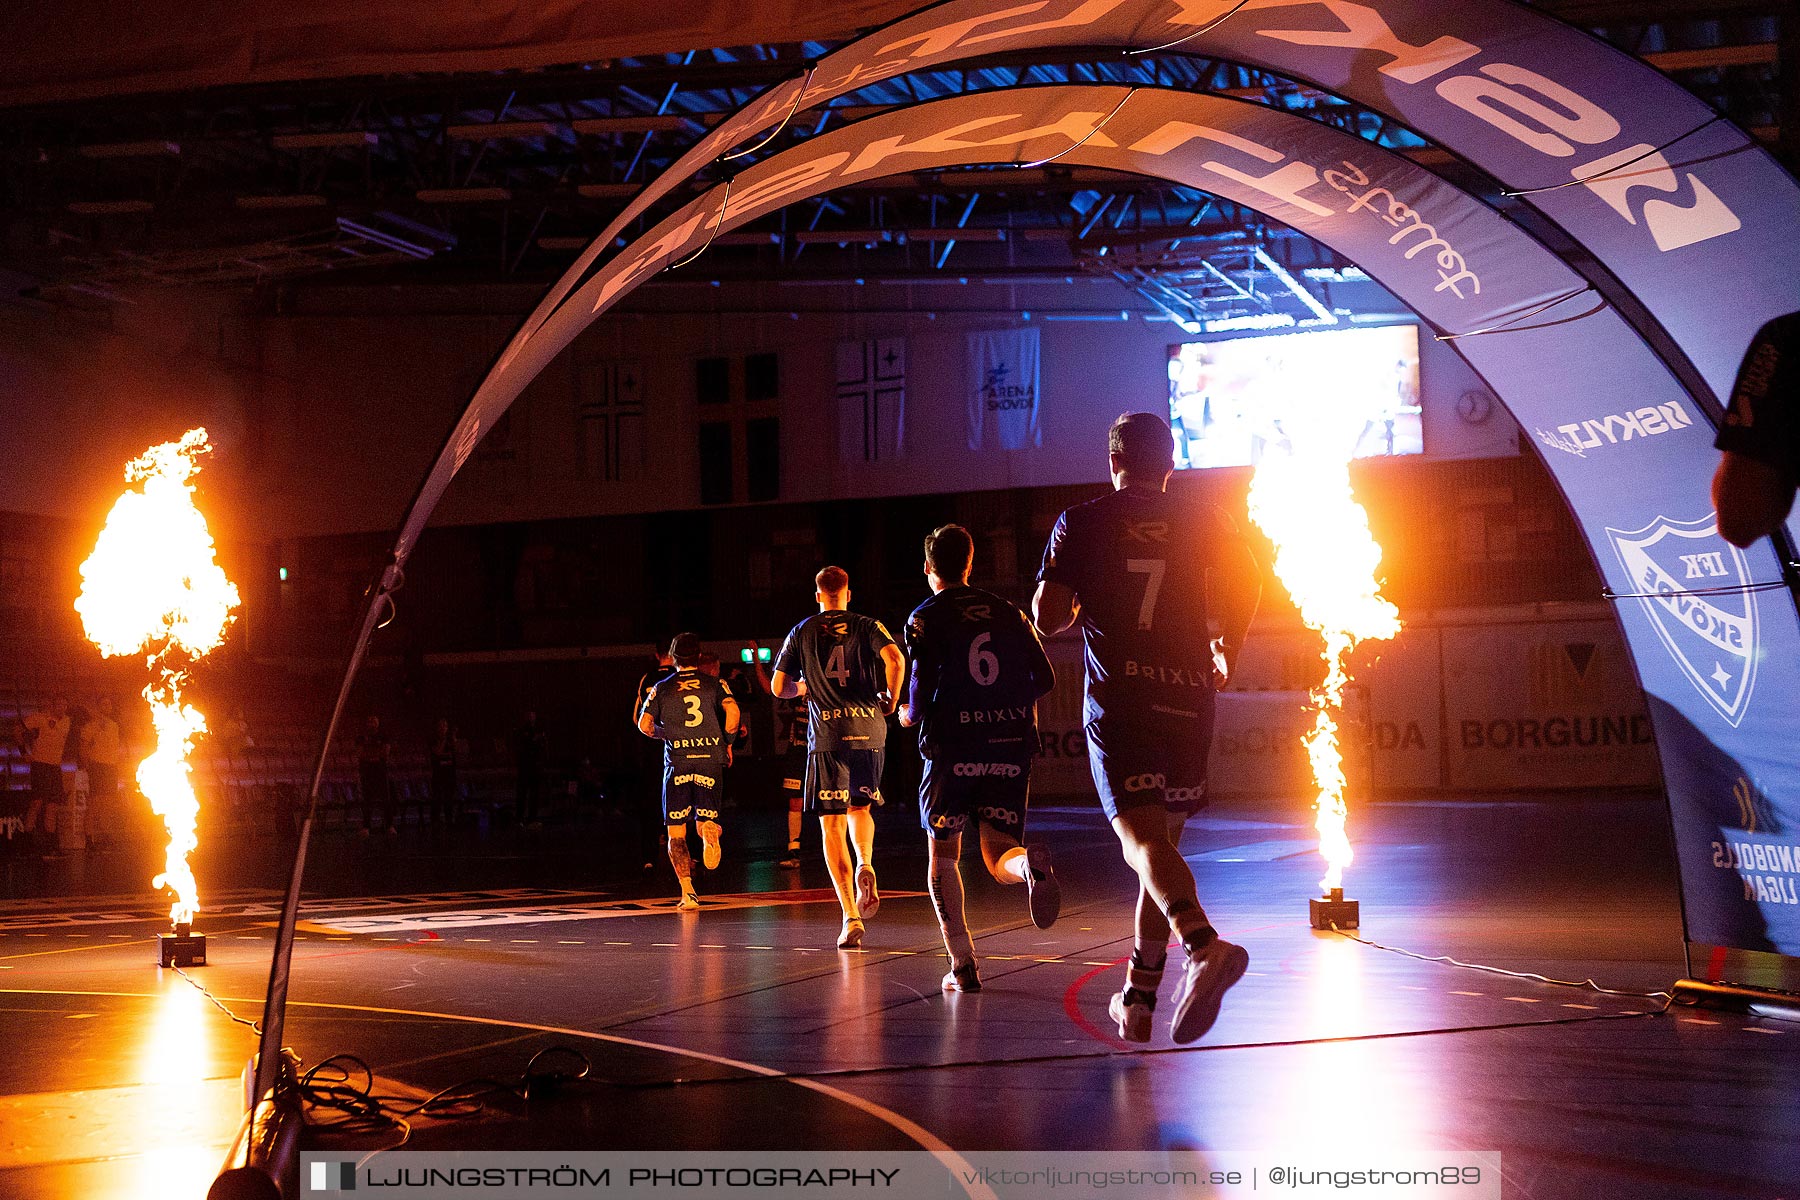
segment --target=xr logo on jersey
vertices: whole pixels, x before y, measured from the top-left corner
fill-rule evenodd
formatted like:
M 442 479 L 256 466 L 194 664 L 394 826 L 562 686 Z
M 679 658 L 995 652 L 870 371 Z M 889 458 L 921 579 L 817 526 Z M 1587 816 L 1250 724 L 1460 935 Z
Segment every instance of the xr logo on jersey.
M 1131 540 L 1144 543 L 1167 544 L 1168 524 L 1163 521 L 1129 523 L 1125 528 L 1126 534 Z
M 696 679 L 680 680 L 678 686 L 678 691 L 698 690 L 700 687 L 700 679 Z

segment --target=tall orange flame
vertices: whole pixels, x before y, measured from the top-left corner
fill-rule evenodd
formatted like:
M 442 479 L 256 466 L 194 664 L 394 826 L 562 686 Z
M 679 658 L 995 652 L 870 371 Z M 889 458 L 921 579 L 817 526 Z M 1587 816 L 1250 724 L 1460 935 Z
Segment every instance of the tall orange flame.
M 91 555 L 81 566 L 82 590 L 75 603 L 87 636 L 108 657 L 147 651 L 152 678 L 142 692 L 150 707 L 157 747 L 137 768 L 138 785 L 168 830 L 164 869 L 152 884 L 174 892 L 170 918 L 174 924 L 189 924 L 199 906 L 198 889 L 188 858 L 197 845 L 198 802 L 188 760 L 196 738 L 207 730 L 203 714 L 182 700 L 192 664 L 220 645 L 241 598 L 215 559 L 215 546 L 205 519 L 195 505 L 192 477 L 199 469 L 198 456 L 211 450 L 205 429 L 193 429 L 177 441 L 155 445 L 124 468 L 126 481 L 143 485 L 123 492 L 112 509 Z
M 1382 596 L 1375 574 L 1382 554 L 1369 529 L 1366 512 L 1354 498 L 1348 469 L 1362 421 L 1362 413 L 1339 398 L 1336 407 L 1323 398 L 1313 411 L 1296 413 L 1283 423 L 1286 445 L 1269 447 L 1256 468 L 1249 493 L 1249 516 L 1275 544 L 1275 573 L 1295 601 L 1305 625 L 1323 635 L 1324 681 L 1309 693 L 1314 726 L 1304 739 L 1318 791 L 1316 824 L 1328 870 L 1321 884 L 1327 891 L 1338 886 L 1354 856 L 1347 829 L 1346 782 L 1337 734 L 1345 687 L 1352 680 L 1348 657 L 1362 639 L 1391 639 L 1401 628 L 1397 608 Z

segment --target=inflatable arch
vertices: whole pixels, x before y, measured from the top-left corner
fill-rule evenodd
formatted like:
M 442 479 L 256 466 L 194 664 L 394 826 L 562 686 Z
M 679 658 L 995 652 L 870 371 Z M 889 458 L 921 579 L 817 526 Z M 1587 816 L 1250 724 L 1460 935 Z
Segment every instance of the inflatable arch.
M 949 0 L 849 44 L 727 119 L 633 201 L 548 294 L 501 354 L 420 487 L 357 635 L 326 741 L 327 746 L 372 632 L 435 505 L 483 435 L 557 352 L 642 280 L 701 251 L 715 234 L 830 189 L 896 172 L 1049 158 L 1154 176 L 1224 196 L 1300 230 L 1362 267 L 1452 343 L 1529 431 L 1585 533 L 1618 612 L 1654 721 L 1672 816 L 1692 974 L 1800 991 L 1791 956 L 1800 955 L 1800 765 L 1800 618 L 1775 546 L 1739 551 L 1717 537 L 1707 492 L 1718 397 L 1760 321 L 1791 308 L 1800 260 L 1800 186 L 1746 137 L 1648 67 L 1542 15 L 1502 0 L 1441 5 L 1401 0 L 1030 0 L 998 12 L 981 0 Z M 773 154 L 689 202 L 602 263 L 619 232 L 726 150 L 839 93 L 962 57 L 1050 46 L 1156 47 L 1184 38 L 1181 49 L 1229 58 L 1318 85 L 1397 118 L 1497 178 L 1582 253 L 1562 255 L 1519 223 L 1403 157 L 1321 124 L 1252 103 L 1148 87 L 1073 85 L 1007 89 L 901 107 Z M 309 815 L 274 949 L 254 1096 L 272 1095 Z

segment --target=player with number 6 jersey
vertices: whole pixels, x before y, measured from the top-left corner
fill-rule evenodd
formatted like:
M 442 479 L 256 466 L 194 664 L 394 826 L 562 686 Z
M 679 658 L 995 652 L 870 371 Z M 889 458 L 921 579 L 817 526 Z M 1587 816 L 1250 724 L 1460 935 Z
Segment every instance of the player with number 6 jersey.
M 869 805 L 881 803 L 880 787 L 888 717 L 893 712 L 905 668 L 902 653 L 881 621 L 847 610 L 850 594 L 848 574 L 841 567 L 829 566 L 817 573 L 815 597 L 820 611 L 792 628 L 777 658 L 772 679 L 774 693 L 785 700 L 805 696 L 809 706 L 808 745 L 804 800 L 806 809 L 819 815 L 826 861 L 845 916 L 838 945 L 846 950 L 861 944 L 865 918 L 875 915 L 880 899 L 873 863 L 874 822 Z
M 976 823 L 983 859 L 991 875 L 1001 884 L 1025 884 L 1032 922 L 1048 929 L 1060 911 L 1060 892 L 1044 844 L 1022 845 L 1032 760 L 1037 752 L 1036 701 L 1053 687 L 1055 674 L 1025 614 L 997 595 L 969 586 L 974 544 L 966 528 L 952 524 L 935 529 L 926 539 L 924 572 L 934 595 L 916 608 L 905 627 L 911 666 L 901 724 L 919 726 L 924 769 L 920 796 L 921 818 L 929 838 L 929 887 L 952 968 L 941 983 L 946 992 L 980 991 L 976 958 L 964 915 L 964 893 L 959 864 L 962 834 L 971 822 Z

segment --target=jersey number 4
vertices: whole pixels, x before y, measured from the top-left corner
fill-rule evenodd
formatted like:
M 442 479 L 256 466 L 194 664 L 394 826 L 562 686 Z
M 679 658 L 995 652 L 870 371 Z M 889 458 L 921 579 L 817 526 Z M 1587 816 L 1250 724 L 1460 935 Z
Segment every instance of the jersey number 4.
M 1153 622 L 1154 613 L 1166 567 L 1166 561 L 1161 559 L 1128 559 L 1126 563 L 1127 572 L 1146 574 L 1146 586 L 1138 617 L 1138 630 L 1151 630 Z
M 850 672 L 846 658 L 846 647 L 840 643 L 832 648 L 823 672 L 829 678 L 835 681 L 840 688 L 846 685 L 850 677 Z

